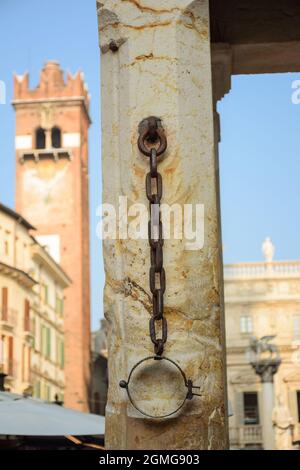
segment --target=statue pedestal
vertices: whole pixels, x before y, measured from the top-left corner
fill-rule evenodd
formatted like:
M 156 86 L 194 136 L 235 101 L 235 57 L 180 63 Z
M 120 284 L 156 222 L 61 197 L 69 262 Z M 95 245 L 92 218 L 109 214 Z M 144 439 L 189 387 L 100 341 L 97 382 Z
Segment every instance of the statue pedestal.
M 275 448 L 275 439 L 272 418 L 272 416 L 274 405 L 273 376 L 277 373 L 281 360 L 278 358 L 270 358 L 266 359 L 261 359 L 250 363 L 258 376 L 259 374 L 262 385 L 262 415 L 261 419 L 262 425 L 264 450 L 271 450 Z

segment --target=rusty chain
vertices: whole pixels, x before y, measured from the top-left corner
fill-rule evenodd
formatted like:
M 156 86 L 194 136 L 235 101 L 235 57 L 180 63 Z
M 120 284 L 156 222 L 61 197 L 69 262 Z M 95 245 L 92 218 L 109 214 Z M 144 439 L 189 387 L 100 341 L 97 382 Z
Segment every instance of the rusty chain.
M 151 341 L 154 345 L 154 351 L 157 356 L 161 356 L 164 350 L 164 346 L 167 340 L 167 322 L 164 316 L 164 295 L 166 288 L 166 280 L 165 271 L 163 265 L 163 229 L 161 220 L 160 203 L 162 198 L 163 190 L 162 176 L 158 171 L 158 157 L 164 153 L 167 147 L 167 140 L 163 130 L 160 124 L 160 120 L 151 116 L 144 123 L 144 129 L 141 131 L 138 146 L 141 152 L 150 158 L 150 170 L 146 176 L 146 194 L 150 204 L 150 219 L 148 225 L 148 236 L 150 248 L 150 254 L 151 264 L 149 272 L 149 278 L 150 290 L 152 294 L 152 315 L 149 322 L 149 329 Z M 157 328 L 159 322 L 161 329 L 161 337 L 157 338 Z
M 148 236 L 150 248 L 150 254 L 149 285 L 152 296 L 152 314 L 149 323 L 150 338 L 154 346 L 154 356 L 150 356 L 140 360 L 132 367 L 127 380 L 120 380 L 119 385 L 121 388 L 126 389 L 128 397 L 133 407 L 144 416 L 151 418 L 166 418 L 176 414 L 182 409 L 187 399 L 191 401 L 194 396 L 201 396 L 201 393 L 195 393 L 193 389 L 200 389 L 200 387 L 193 385 L 193 381 L 187 378 L 184 372 L 179 365 L 173 360 L 163 356 L 165 344 L 167 340 L 168 330 L 167 320 L 164 316 L 164 295 L 166 288 L 166 277 L 163 262 L 163 246 L 164 244 L 160 205 L 163 193 L 163 186 L 162 177 L 158 170 L 158 157 L 162 155 L 167 149 L 167 139 L 161 124 L 161 119 L 154 117 L 150 117 L 140 122 L 139 131 L 138 147 L 141 153 L 150 158 L 150 170 L 146 176 L 146 194 L 150 204 L 150 218 L 148 224 Z M 181 376 L 187 391 L 185 396 L 179 405 L 172 411 L 159 415 L 150 413 L 142 409 L 132 394 L 132 377 L 137 368 L 152 360 L 156 360 L 156 364 L 164 362 L 172 365 L 176 367 Z M 162 332 L 158 338 L 158 330 Z

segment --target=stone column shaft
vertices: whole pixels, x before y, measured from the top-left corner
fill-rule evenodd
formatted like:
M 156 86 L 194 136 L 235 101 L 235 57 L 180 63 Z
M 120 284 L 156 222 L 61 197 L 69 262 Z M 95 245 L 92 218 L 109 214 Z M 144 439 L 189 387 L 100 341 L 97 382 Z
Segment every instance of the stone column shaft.
M 256 361 L 250 362 L 256 374 L 260 377 L 262 385 L 262 407 L 261 405 L 262 413 L 261 419 L 264 450 L 273 450 L 275 447 L 275 436 L 272 418 L 274 403 L 274 385 L 273 387 L 274 376 L 277 372 L 281 362 L 279 357 L 271 357 L 267 359 L 257 359 Z
M 272 420 L 272 414 L 274 406 L 274 397 L 273 382 L 262 382 L 262 409 L 263 411 L 262 418 L 263 440 L 264 450 L 273 450 L 275 447 L 275 441 L 273 425 Z
M 103 200 L 119 208 L 119 195 L 128 197 L 128 207 L 134 203 L 147 204 L 145 189 L 145 177 L 149 169 L 149 161 L 138 152 L 137 145 L 139 121 L 152 115 L 160 117 L 168 137 L 168 152 L 158 167 L 164 182 L 163 204 L 203 204 L 205 228 L 204 246 L 192 251 L 187 250 L 184 241 L 171 239 L 164 243 L 164 260 L 167 282 L 165 298 L 165 313 L 168 323 L 168 340 L 165 351 L 166 356 L 178 362 L 188 376 L 203 389 L 203 397 L 193 399 L 177 418 L 158 421 L 144 419 L 136 413 L 128 401 L 127 395 L 118 385 L 120 379 L 126 379 L 131 368 L 137 361 L 153 353 L 153 346 L 149 338 L 148 326 L 152 302 L 149 289 L 149 249 L 147 240 L 118 239 L 104 241 L 104 256 L 106 277 L 105 294 L 105 314 L 108 321 L 109 363 L 109 392 L 106 414 L 106 448 L 111 449 L 222 449 L 228 446 L 225 394 L 225 348 L 223 314 L 222 276 L 217 167 L 215 147 L 212 90 L 208 0 L 161 0 L 102 0 L 98 5 L 100 44 L 102 55 L 102 116 Z

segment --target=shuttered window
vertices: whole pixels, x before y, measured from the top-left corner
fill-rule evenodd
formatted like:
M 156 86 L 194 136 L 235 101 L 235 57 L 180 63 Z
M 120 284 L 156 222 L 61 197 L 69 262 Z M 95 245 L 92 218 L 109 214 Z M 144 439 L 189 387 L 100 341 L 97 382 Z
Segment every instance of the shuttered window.
M 51 328 L 44 325 L 41 328 L 41 349 L 42 355 L 46 358 L 50 359 L 51 357 Z
M 13 337 L 9 336 L 8 339 L 8 373 L 9 375 L 13 375 L 13 351 L 14 347 L 13 342 Z
M 29 331 L 30 329 L 30 303 L 28 299 L 25 299 L 24 306 L 24 329 L 25 331 Z
M 46 330 L 46 356 L 49 360 L 51 357 L 51 331 L 49 327 L 47 327 Z
M 8 315 L 8 289 L 7 287 L 3 287 L 2 289 L 2 293 L 1 310 L 1 317 L 3 321 L 7 321 Z
M 64 343 L 62 339 L 60 338 L 58 338 L 57 341 L 57 363 L 62 370 L 64 367 Z
M 63 315 L 64 306 L 63 299 L 57 296 L 56 299 L 56 313 L 60 316 L 62 317 Z

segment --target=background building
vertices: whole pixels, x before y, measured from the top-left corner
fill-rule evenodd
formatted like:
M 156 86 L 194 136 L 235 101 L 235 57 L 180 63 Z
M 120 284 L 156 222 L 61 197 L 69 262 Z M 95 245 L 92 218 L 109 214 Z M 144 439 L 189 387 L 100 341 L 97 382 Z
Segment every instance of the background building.
M 37 229 L 37 238 L 41 244 L 47 246 L 54 259 L 59 263 L 72 279 L 72 285 L 66 294 L 65 307 L 65 368 L 66 380 L 65 401 L 66 405 L 83 411 L 88 409 L 90 389 L 90 286 L 89 229 L 88 164 L 89 95 L 82 74 L 78 73 L 74 76 L 68 74 L 66 82 L 58 63 L 50 61 L 43 68 L 38 86 L 32 91 L 29 87 L 29 74 L 14 77 L 14 105 L 16 113 L 16 206 L 18 211 L 32 222 Z
M 252 337 L 260 338 L 267 335 L 275 335 L 274 341 L 278 346 L 282 362 L 277 373 L 274 377 L 274 391 L 275 405 L 281 398 L 293 420 L 294 426 L 294 440 L 300 440 L 300 261 L 273 261 L 274 247 L 268 239 L 264 244 L 265 262 L 229 264 L 224 266 L 225 282 L 226 329 L 227 353 L 227 378 L 231 416 L 229 420 L 231 448 L 263 448 L 263 441 L 261 417 L 263 412 L 261 399 L 262 391 L 261 382 L 250 364 L 249 345 Z M 106 320 L 102 320 L 100 329 L 92 334 L 94 372 L 93 381 L 94 412 L 100 409 L 100 414 L 104 414 L 103 398 L 107 396 L 107 360 Z
M 107 330 L 106 319 L 102 319 L 98 330 L 92 333 L 92 357 L 93 363 L 92 384 L 92 388 L 91 411 L 96 414 L 105 415 L 105 408 L 107 399 L 108 385 L 108 379 L 107 360 L 108 356 L 107 335 Z
M 274 393 L 276 404 L 281 397 L 291 416 L 295 425 L 294 433 L 295 439 L 299 439 L 300 432 L 300 261 L 273 261 L 274 249 L 269 239 L 263 244 L 263 250 L 266 260 L 261 262 L 225 265 L 225 296 L 226 318 L 227 362 L 227 375 L 229 398 L 233 411 L 233 416 L 229 419 L 231 447 L 262 447 L 262 439 L 261 418 L 262 414 L 261 385 L 259 378 L 249 363 L 248 351 L 250 339 L 254 336 L 258 338 L 268 335 L 275 335 L 274 342 L 278 346 L 282 362 L 277 373 L 274 377 Z
M 5 382 L 6 388 L 15 393 L 27 393 L 51 401 L 56 397 L 63 401 L 65 384 L 64 369 L 64 342 L 63 315 L 64 289 L 70 285 L 71 281 L 61 268 L 31 234 L 34 227 L 26 220 L 18 214 L 0 203 L 0 292 L 1 296 L 0 325 L 0 371 L 7 375 Z

